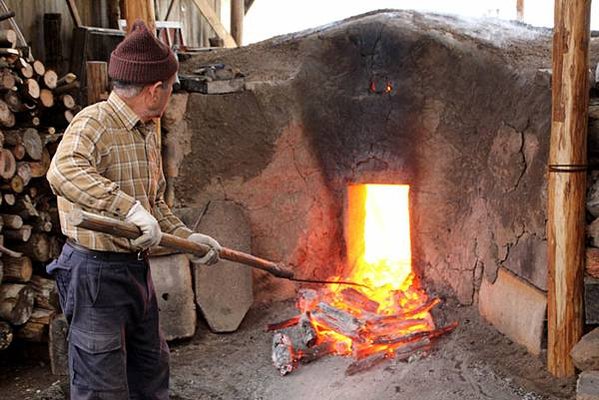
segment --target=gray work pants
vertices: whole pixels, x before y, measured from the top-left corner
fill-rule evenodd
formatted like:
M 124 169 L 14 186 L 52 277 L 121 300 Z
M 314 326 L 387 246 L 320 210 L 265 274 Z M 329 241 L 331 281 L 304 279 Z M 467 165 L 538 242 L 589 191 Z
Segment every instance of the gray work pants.
M 169 352 L 168 347 L 159 330 L 157 302 L 147 259 L 138 260 L 135 255 L 92 251 L 66 243 L 59 258 L 46 267 L 48 272 L 55 276 L 59 290 L 61 306 L 69 324 L 69 363 L 71 399 L 125 400 L 130 399 L 168 399 L 169 375 Z

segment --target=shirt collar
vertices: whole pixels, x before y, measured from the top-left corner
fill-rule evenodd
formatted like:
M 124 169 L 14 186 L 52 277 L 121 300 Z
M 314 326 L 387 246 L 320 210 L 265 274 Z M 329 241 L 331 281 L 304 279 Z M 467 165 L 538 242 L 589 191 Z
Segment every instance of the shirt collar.
M 135 113 L 116 93 L 112 92 L 109 96 L 107 101 L 110 106 L 114 109 L 115 113 L 123 123 L 127 130 L 131 130 L 140 122 L 140 118 Z

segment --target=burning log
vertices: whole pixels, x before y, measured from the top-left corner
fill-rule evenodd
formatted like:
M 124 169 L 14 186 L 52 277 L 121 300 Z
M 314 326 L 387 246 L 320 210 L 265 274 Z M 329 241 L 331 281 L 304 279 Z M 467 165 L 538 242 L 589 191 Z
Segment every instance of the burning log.
M 317 360 L 327 355 L 332 354 L 336 352 L 336 347 L 334 341 L 326 341 L 301 352 L 299 361 L 303 364 L 306 364 Z
M 365 330 L 369 336 L 377 337 L 377 340 L 382 337 L 387 337 L 387 335 L 392 335 L 404 333 L 411 330 L 420 329 L 420 330 L 429 328 L 428 321 L 421 319 L 394 319 L 390 320 L 384 320 L 373 323 L 371 321 L 367 321 Z
M 317 305 L 319 301 L 319 296 L 316 290 L 303 288 L 298 292 L 297 303 L 297 308 L 303 313 L 313 310 Z
M 361 292 L 354 288 L 347 288 L 341 291 L 341 297 L 344 303 L 345 304 L 357 310 L 361 310 L 367 312 L 376 313 L 380 305 L 379 303 L 371 299 L 367 296 Z
M 278 323 L 268 324 L 266 328 L 266 332 L 275 331 L 281 330 L 298 324 L 300 320 L 301 315 L 298 315 L 286 320 L 282 321 Z
M 348 376 L 354 375 L 362 371 L 364 371 L 382 363 L 389 360 L 389 356 L 386 350 L 383 350 L 368 357 L 350 364 L 344 373 Z
M 334 307 L 324 302 L 320 302 L 317 307 L 317 309 L 311 312 L 311 318 L 319 324 L 329 328 L 357 342 L 363 342 L 364 340 L 360 333 L 364 325 L 364 323 L 350 313 Z

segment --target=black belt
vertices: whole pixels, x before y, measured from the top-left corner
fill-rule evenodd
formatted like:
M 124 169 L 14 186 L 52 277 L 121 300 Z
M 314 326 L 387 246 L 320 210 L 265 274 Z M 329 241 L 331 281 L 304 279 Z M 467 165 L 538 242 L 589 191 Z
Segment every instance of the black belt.
M 75 242 L 71 239 L 67 239 L 66 245 L 70 246 L 75 252 L 101 260 L 119 262 L 138 262 L 142 261 L 147 262 L 149 255 L 149 251 L 145 250 L 135 253 L 120 252 L 102 251 L 89 249 Z

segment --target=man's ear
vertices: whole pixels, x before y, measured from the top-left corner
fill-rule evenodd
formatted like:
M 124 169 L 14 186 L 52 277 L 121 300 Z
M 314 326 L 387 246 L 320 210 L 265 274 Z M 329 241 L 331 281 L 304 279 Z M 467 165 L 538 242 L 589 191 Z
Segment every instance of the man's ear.
M 160 81 L 153 84 L 149 85 L 149 88 L 148 88 L 150 96 L 151 96 L 152 100 L 156 100 L 158 95 L 158 88 L 162 86 L 164 82 Z

